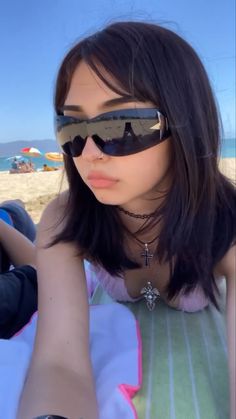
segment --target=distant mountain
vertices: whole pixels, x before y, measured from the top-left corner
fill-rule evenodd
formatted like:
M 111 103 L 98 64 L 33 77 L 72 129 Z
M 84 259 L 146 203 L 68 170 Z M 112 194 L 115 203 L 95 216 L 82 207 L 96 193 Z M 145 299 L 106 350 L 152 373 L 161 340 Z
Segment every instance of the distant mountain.
M 46 139 L 44 140 L 20 141 L 17 141 L 5 143 L 0 143 L 0 157 L 8 156 L 19 155 L 22 148 L 27 147 L 34 147 L 40 150 L 43 154 L 47 152 L 57 151 L 61 151 L 56 141 L 50 139 Z

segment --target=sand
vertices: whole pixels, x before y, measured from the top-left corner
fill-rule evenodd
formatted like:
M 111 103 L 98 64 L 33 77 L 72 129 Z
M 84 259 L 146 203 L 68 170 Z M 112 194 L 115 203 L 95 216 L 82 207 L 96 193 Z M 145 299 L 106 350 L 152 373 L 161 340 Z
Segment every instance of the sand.
M 220 160 L 219 165 L 220 170 L 229 178 L 235 182 L 236 182 L 236 158 L 225 158 Z
M 10 174 L 6 172 L 0 172 L 0 202 L 12 199 L 21 199 L 24 203 L 27 210 L 32 217 L 35 223 L 39 222 L 43 210 L 49 201 L 53 199 L 59 192 L 67 189 L 67 183 L 65 177 L 63 177 L 63 170 L 47 172 L 39 172 L 16 174 Z M 220 170 L 228 177 L 236 181 L 236 158 L 225 158 L 220 161 Z M 62 177 L 65 178 L 62 183 Z
M 57 171 L 24 173 L 18 174 L 10 174 L 7 172 L 0 172 L 0 202 L 5 201 L 3 200 L 19 199 L 23 201 L 27 210 L 36 224 L 39 222 L 43 210 L 48 202 L 54 198 L 59 193 L 67 188 L 67 183 L 62 169 Z

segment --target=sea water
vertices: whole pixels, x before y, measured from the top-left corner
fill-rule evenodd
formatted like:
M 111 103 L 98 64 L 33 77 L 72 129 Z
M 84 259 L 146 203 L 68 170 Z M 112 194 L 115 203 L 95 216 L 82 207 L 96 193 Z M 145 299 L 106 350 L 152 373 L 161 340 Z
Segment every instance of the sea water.
M 236 138 L 232 138 L 228 139 L 224 139 L 222 142 L 221 153 L 221 157 L 226 158 L 236 158 Z
M 224 158 L 236 158 L 236 141 L 235 137 L 230 139 L 224 139 L 222 142 L 221 153 L 221 157 Z M 56 166 L 60 166 L 64 163 L 58 162 L 50 161 L 44 157 L 42 155 L 41 157 L 33 158 L 31 157 L 30 159 L 35 166 L 36 170 L 40 170 L 43 168 L 43 164 L 47 164 L 49 166 L 58 167 Z M 7 171 L 11 168 L 11 164 L 12 160 L 7 160 L 8 156 L 3 156 L 5 157 L 0 157 L 0 171 Z M 27 158 L 24 159 L 27 161 Z

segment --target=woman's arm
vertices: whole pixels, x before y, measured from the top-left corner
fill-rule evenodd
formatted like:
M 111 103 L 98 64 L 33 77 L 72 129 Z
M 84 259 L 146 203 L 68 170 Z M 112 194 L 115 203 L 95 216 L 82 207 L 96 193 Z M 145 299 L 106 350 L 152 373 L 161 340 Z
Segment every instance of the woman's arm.
M 232 246 L 221 261 L 220 264 L 221 271 L 223 275 L 226 279 L 227 291 L 227 329 L 228 351 L 229 380 L 230 392 L 230 419 L 235 419 L 236 415 L 236 407 L 235 402 L 236 386 L 235 379 L 236 369 L 235 356 L 236 348 L 235 350 L 236 338 L 236 273 L 236 246 Z
M 78 250 L 72 243 L 59 243 L 49 248 L 44 247 L 50 241 L 51 235 L 57 232 L 55 228 L 51 229 L 57 218 L 58 208 L 58 199 L 49 204 L 44 213 L 39 226 L 37 238 L 38 301 L 38 320 L 35 344 L 31 362 L 21 399 L 17 419 L 30 419 L 45 414 L 53 414 L 75 419 L 81 418 L 88 419 L 97 419 L 97 405 L 89 349 L 89 312 L 86 282 L 82 259 L 77 256 Z
M 29 265 L 35 267 L 35 263 L 36 256 L 35 245 L 27 238 L 13 227 L 9 225 L 2 220 L 0 220 L 0 243 L 4 249 L 8 256 L 14 266 Z

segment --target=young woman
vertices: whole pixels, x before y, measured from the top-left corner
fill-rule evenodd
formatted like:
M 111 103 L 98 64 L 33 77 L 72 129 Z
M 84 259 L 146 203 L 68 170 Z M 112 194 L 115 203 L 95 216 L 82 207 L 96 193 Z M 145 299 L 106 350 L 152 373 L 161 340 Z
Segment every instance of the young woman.
M 232 185 L 218 170 L 219 144 L 220 134 L 217 110 L 207 75 L 197 55 L 187 43 L 172 31 L 156 25 L 139 22 L 118 22 L 78 43 L 65 57 L 58 74 L 55 98 L 55 122 L 57 138 L 64 152 L 65 167 L 69 183 L 69 191 L 63 194 L 46 208 L 41 220 L 37 239 L 38 253 L 37 260 L 39 287 L 39 317 L 35 347 L 19 410 L 19 419 L 29 419 L 41 414 L 56 414 L 72 418 L 94 419 L 98 415 L 89 350 L 88 304 L 84 265 L 85 259 L 91 262 L 97 272 L 103 286 L 112 297 L 119 301 L 135 301 L 143 297 L 148 309 L 153 310 L 158 292 L 168 305 L 178 309 L 197 311 L 211 302 L 217 306 L 217 284 L 220 277 L 225 275 L 227 282 L 227 300 L 229 363 L 231 372 L 235 370 L 234 327 L 235 300 L 235 215 L 234 211 L 235 191 Z M 234 373 L 231 377 L 231 418 L 234 418 Z

